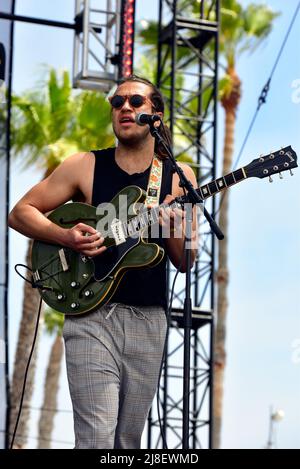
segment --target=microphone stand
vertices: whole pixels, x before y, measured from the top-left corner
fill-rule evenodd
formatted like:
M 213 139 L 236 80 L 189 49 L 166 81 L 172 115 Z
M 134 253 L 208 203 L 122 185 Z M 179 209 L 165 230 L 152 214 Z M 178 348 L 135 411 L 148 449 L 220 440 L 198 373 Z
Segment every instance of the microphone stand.
M 190 350 L 192 322 L 191 282 L 191 269 L 192 265 L 191 258 L 191 248 L 190 244 L 192 237 L 193 207 L 196 203 L 200 207 L 210 226 L 212 231 L 220 241 L 225 237 L 215 221 L 211 216 L 203 205 L 203 200 L 199 195 L 189 179 L 185 175 L 182 169 L 178 164 L 174 156 L 172 149 L 164 140 L 152 120 L 149 124 L 151 134 L 155 139 L 166 151 L 172 164 L 174 172 L 176 171 L 180 181 L 179 186 L 185 189 L 189 203 L 187 204 L 186 217 L 185 251 L 186 261 L 186 281 L 183 319 L 184 329 L 184 365 L 183 388 L 183 422 L 182 449 L 189 449 L 189 424 L 190 404 L 189 400 L 190 394 Z

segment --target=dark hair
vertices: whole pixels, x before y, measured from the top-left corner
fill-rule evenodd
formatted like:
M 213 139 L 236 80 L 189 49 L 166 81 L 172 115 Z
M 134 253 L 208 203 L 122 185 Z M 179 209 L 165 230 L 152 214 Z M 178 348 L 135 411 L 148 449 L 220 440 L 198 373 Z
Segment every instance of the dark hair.
M 152 92 L 150 96 L 153 106 L 153 112 L 160 112 L 164 113 L 165 107 L 164 100 L 162 94 L 158 88 L 151 82 L 147 79 L 136 75 L 131 75 L 121 79 L 118 84 L 120 86 L 125 83 L 130 82 L 138 82 L 146 85 L 152 88 Z M 159 128 L 160 133 L 163 138 L 167 143 L 170 147 L 172 143 L 172 138 L 170 130 L 168 126 L 163 122 L 162 122 Z M 157 155 L 162 159 L 166 159 L 168 156 L 164 148 L 160 144 L 159 146 L 156 141 L 154 150 Z

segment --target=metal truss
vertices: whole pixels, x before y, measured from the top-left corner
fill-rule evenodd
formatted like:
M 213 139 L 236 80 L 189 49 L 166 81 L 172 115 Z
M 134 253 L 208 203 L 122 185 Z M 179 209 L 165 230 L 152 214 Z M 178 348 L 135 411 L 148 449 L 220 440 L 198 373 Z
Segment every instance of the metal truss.
M 199 186 L 215 177 L 217 126 L 218 37 L 219 17 L 219 0 L 203 0 L 199 2 L 192 2 L 184 0 L 160 0 L 158 43 L 158 68 L 157 83 L 165 97 L 169 114 L 169 124 L 173 137 L 173 146 L 175 155 L 178 159 L 187 160 L 195 170 Z M 191 342 L 190 407 L 189 448 L 212 448 L 212 364 L 213 342 L 214 292 L 214 258 L 215 250 L 214 239 L 206 222 L 200 218 L 199 224 L 200 244 L 197 258 L 192 273 L 193 320 Z M 168 448 L 180 448 L 182 444 L 182 424 L 183 402 L 182 398 L 183 376 L 183 309 L 185 293 L 185 279 L 183 274 L 179 274 L 173 295 L 172 324 L 169 335 L 163 375 L 159 392 L 159 398 L 163 429 Z M 151 411 L 148 423 L 148 447 L 163 447 L 163 442 L 160 434 L 158 418 Z M 214 200 L 209 200 L 206 207 L 213 216 L 216 208 Z M 170 293 L 175 273 L 170 265 L 168 275 Z
M 189 155 L 192 159 L 199 184 L 215 177 L 217 90 L 219 0 L 188 1 L 184 0 L 160 0 L 158 58 L 158 85 L 165 95 L 169 111 L 169 120 L 174 140 L 176 157 Z M 120 57 L 121 0 L 94 0 L 97 8 L 93 8 L 92 0 L 76 0 L 76 17 L 74 23 L 69 23 L 21 16 L 0 11 L 0 18 L 10 20 L 75 30 L 73 82 L 75 87 L 100 89 L 106 91 L 118 81 Z M 214 241 L 207 225 L 201 220 L 200 225 L 201 244 L 193 272 L 192 284 L 194 304 L 193 317 L 191 379 L 190 447 L 195 448 L 211 447 L 212 367 L 212 345 L 214 302 Z M 169 448 L 181 447 L 182 393 L 182 364 L 183 331 L 182 327 L 184 284 L 184 277 L 180 275 L 176 284 L 172 314 L 172 321 L 163 377 L 159 397 L 163 428 Z M 148 448 L 158 448 L 163 445 L 159 429 L 158 416 L 152 411 L 149 416 L 148 435 Z M 207 209 L 213 214 L 215 210 L 214 200 L 207 203 Z M 170 287 L 175 273 L 170 269 L 168 273 Z M 198 4 L 198 15 L 193 12 Z M 99 9 L 99 1 L 104 5 Z
M 75 22 L 77 26 L 74 41 L 73 76 L 73 86 L 78 88 L 95 89 L 107 92 L 117 82 L 119 75 L 119 64 L 120 58 L 119 54 L 122 1 L 117 0 L 76 0 L 75 15 Z
M 134 26 L 135 0 L 75 0 L 75 16 L 74 23 L 70 23 L 46 19 L 14 15 L 0 11 L 0 18 L 10 20 L 74 30 L 73 67 L 73 87 L 78 88 L 100 90 L 106 92 L 110 90 L 124 74 L 124 70 L 128 72 L 132 71 L 134 40 Z

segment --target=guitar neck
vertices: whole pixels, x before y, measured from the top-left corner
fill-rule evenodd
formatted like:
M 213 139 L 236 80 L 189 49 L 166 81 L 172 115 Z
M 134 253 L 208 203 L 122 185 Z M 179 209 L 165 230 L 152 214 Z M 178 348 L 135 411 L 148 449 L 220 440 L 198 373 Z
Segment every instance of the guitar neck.
M 130 236 L 138 231 L 145 228 L 146 226 L 150 226 L 158 222 L 160 209 L 164 209 L 168 207 L 173 208 L 181 208 L 184 203 L 188 202 L 188 196 L 177 197 L 171 204 L 162 204 L 138 215 L 123 225 L 123 229 L 128 236 Z M 247 178 L 247 176 L 244 168 L 241 168 L 200 187 L 196 190 L 203 200 L 208 198 L 238 183 Z
M 239 169 L 224 176 L 214 180 L 209 183 L 202 186 L 197 189 L 198 193 L 202 199 L 206 199 L 238 183 L 247 178 L 247 176 L 244 168 L 243 167 Z

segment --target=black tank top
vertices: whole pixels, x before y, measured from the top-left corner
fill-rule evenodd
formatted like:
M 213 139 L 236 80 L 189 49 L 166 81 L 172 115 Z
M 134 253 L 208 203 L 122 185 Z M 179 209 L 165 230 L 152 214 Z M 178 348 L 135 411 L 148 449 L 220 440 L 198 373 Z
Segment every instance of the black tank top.
M 166 270 L 166 254 L 163 259 L 157 266 L 150 268 L 143 268 L 126 272 L 121 281 L 111 301 L 132 305 L 142 305 L 147 306 L 156 305 L 160 305 L 166 308 L 167 299 Z M 109 148 L 109 149 L 93 151 L 95 158 L 95 166 L 92 199 L 92 205 L 96 206 L 102 203 L 108 202 L 121 190 L 125 187 L 131 185 L 136 185 L 145 190 L 147 189 L 151 166 L 145 171 L 141 173 L 135 173 L 130 175 L 119 167 L 115 160 L 115 148 Z M 170 160 L 164 160 L 160 199 L 160 203 L 162 203 L 166 195 L 172 193 L 172 178 L 173 172 Z M 164 241 L 161 237 L 152 241 L 164 248 Z M 96 265 L 100 261 L 101 256 L 93 258 Z

